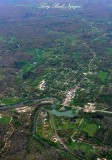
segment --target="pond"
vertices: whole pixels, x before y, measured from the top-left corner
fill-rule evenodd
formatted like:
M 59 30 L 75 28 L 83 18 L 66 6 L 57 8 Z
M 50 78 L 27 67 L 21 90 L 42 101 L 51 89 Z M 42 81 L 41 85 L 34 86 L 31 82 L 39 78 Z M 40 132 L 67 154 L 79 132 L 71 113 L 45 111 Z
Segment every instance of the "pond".
M 63 112 L 55 111 L 57 110 L 48 111 L 50 112 L 50 113 L 56 116 L 61 117 L 61 116 L 68 117 L 73 117 L 74 115 L 73 111 L 71 110 Z

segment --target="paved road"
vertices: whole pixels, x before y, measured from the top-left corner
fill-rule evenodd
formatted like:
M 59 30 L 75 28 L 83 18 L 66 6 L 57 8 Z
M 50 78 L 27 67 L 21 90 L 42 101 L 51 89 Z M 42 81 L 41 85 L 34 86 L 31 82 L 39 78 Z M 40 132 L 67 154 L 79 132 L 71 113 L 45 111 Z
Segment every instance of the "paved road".
M 46 143 L 41 139 L 37 136 L 36 131 L 36 127 L 37 119 L 39 111 L 40 108 L 44 105 L 46 106 L 50 104 L 52 107 L 56 107 L 55 106 L 60 104 L 59 100 L 55 98 L 45 98 L 43 99 L 39 99 L 26 101 L 22 103 L 18 104 L 16 104 L 8 106 L 2 106 L 0 107 L 0 111 L 4 111 L 13 109 L 25 106 L 25 105 L 29 105 L 30 103 L 33 104 L 31 103 L 36 103 L 37 106 L 39 106 L 35 108 L 35 113 L 33 119 L 33 125 L 32 130 L 33 136 L 37 137 L 40 141 L 46 145 Z M 75 157 L 81 160 L 82 160 L 79 156 L 75 155 L 64 143 L 60 137 L 58 136 L 55 126 L 54 121 L 52 117 L 51 115 L 51 117 L 52 121 L 55 132 L 55 134 L 58 139 L 61 145 L 62 144 L 64 148 L 64 149 L 68 151 L 70 153 Z M 50 147 L 49 144 L 48 147 Z
M 75 157 L 81 160 L 83 160 L 83 159 L 72 152 L 63 141 L 62 138 L 59 137 L 57 132 L 56 127 L 55 125 L 53 116 L 50 114 L 51 119 L 52 123 L 54 129 L 55 135 L 59 142 L 63 147 L 63 148 Z
M 59 104 L 60 104 L 59 100 L 55 98 L 42 98 L 44 99 L 40 99 L 25 101 L 22 103 L 12 105 L 6 106 L 0 106 L 0 111 L 3 112 L 1 111 L 11 110 L 17 108 L 24 107 L 26 105 L 30 105 L 34 103 L 39 107 L 34 108 L 36 109 L 33 119 L 33 123 L 32 130 L 33 136 L 35 136 L 40 141 L 48 147 L 51 147 L 40 138 L 38 138 L 38 136 L 36 134 L 36 122 L 38 114 L 40 108 L 44 105 L 46 106 L 50 104 L 52 107 L 52 108 Z M 14 131 L 14 129 L 11 123 L 12 121 L 12 116 L 11 119 L 9 123 L 12 129 L 12 131 L 8 137 L 6 138 L 4 147 L 1 149 L 0 154 L 4 151 L 7 145 L 9 139 L 13 133 Z
M 0 111 L 10 110 L 13 109 L 23 107 L 26 105 L 29 105 L 34 103 L 37 104 L 35 103 L 40 104 L 48 104 L 48 103 L 52 104 L 53 107 L 56 107 L 54 106 L 60 104 L 59 100 L 55 98 L 44 98 L 42 99 L 37 99 L 21 102 L 23 103 L 17 103 L 12 105 L 4 106 L 0 106 Z
M 91 65 L 94 60 L 96 56 L 96 53 L 85 43 L 82 44 L 85 45 L 91 52 L 92 54 L 93 52 L 93 57 L 90 61 L 88 65 L 88 72 L 92 71 L 91 70 Z
M 100 110 L 95 110 L 95 112 L 105 113 L 112 114 L 112 112 L 108 111 Z

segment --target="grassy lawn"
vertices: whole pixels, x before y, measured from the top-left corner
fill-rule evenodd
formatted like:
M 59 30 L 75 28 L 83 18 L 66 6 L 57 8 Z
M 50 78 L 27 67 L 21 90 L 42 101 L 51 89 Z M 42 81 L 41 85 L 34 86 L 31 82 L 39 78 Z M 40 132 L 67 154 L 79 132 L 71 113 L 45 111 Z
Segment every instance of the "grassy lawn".
M 1 99 L 0 104 L 3 105 L 10 105 L 20 102 L 24 101 L 26 99 L 13 98 L 3 98 L 5 99 Z
M 97 125 L 95 124 L 89 124 L 87 125 L 81 130 L 87 133 L 88 135 L 92 137 L 95 133 L 97 130 Z
M 98 73 L 98 77 L 103 83 L 105 81 L 108 75 L 108 73 L 106 72 L 101 71 Z
M 66 124 L 62 124 L 58 127 L 62 130 L 71 129 L 75 130 L 77 128 L 76 124 L 72 124 L 68 123 Z
M 92 137 L 94 135 L 98 128 L 97 124 L 90 123 L 87 119 L 84 119 L 84 120 L 80 126 L 79 129 L 79 133 L 84 132 L 88 134 L 88 136 Z
M 85 144 L 81 143 L 79 147 L 79 149 L 89 155 L 91 154 L 95 154 L 97 151 L 97 149 L 95 148 L 92 147 L 94 146 L 87 144 Z
M 25 64 L 22 68 L 22 70 L 24 74 L 30 71 L 34 68 L 34 65 L 29 63 L 27 64 Z
M 82 151 L 83 152 L 84 152 L 89 155 L 94 154 L 97 152 L 97 149 L 95 148 L 92 147 L 94 146 L 87 144 L 75 142 L 73 142 L 67 146 L 69 147 L 69 148 L 74 151 L 75 150 L 77 149 Z
M 39 127 L 37 124 L 37 129 L 36 133 L 42 137 L 43 137 L 43 127 Z
M 10 122 L 10 117 L 8 116 L 0 116 L 0 123 L 7 124 Z

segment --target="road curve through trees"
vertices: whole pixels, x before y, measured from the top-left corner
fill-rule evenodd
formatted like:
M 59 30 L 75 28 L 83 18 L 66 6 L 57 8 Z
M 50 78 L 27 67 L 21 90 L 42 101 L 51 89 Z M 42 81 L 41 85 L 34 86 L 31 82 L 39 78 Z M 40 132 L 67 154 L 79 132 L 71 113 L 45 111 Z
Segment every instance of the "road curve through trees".
M 35 108 L 33 116 L 32 131 L 33 136 L 39 140 L 41 142 L 47 146 L 50 147 L 49 144 L 48 144 L 41 139 L 41 137 L 39 137 L 36 133 L 36 122 L 39 111 L 40 108 L 44 106 L 51 105 L 52 108 L 54 108 L 61 103 L 60 102 L 57 98 L 42 98 L 44 99 L 40 99 L 25 101 L 22 103 L 15 104 L 7 106 L 0 106 L 0 111 L 3 112 L 1 111 L 11 110 L 16 108 L 23 107 L 26 105 L 36 104 L 34 105 L 38 107 L 35 107 Z M 74 156 L 74 157 L 79 159 L 82 160 L 82 158 L 76 155 L 66 146 L 65 148 L 64 146 L 64 149 Z

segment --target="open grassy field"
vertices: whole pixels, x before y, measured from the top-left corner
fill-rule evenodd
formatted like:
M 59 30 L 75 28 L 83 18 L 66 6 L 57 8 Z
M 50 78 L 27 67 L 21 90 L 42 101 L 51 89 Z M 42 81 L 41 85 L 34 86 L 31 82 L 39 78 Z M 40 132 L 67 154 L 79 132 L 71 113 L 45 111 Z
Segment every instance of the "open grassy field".
M 10 121 L 10 117 L 8 116 L 0 115 L 0 124 L 8 124 Z

